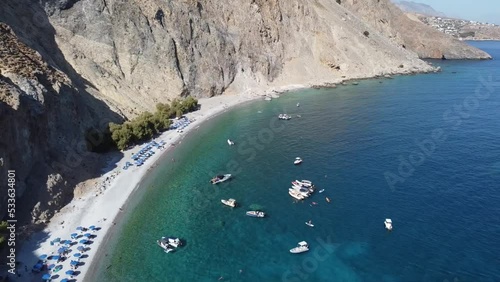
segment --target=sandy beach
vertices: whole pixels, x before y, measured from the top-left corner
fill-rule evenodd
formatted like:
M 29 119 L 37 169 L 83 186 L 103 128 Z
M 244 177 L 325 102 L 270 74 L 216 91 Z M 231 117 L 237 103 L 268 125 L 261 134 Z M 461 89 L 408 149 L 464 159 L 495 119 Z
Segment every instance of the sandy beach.
M 63 269 L 56 274 L 56 281 L 66 278 L 78 281 L 86 281 L 86 273 L 92 266 L 92 262 L 106 238 L 106 234 L 115 226 L 115 219 L 125 207 L 127 200 L 150 170 L 168 150 L 171 146 L 180 140 L 190 131 L 196 128 L 202 123 L 236 105 L 256 99 L 263 99 L 266 95 L 276 97 L 278 92 L 307 87 L 302 85 L 294 85 L 286 88 L 273 89 L 265 93 L 257 94 L 253 92 L 237 95 L 228 95 L 199 99 L 200 110 L 187 114 L 186 117 L 193 122 L 180 133 L 174 130 L 167 131 L 154 140 L 158 142 L 162 141 L 166 142 L 165 149 L 161 150 L 155 149 L 155 154 L 146 161 L 142 167 L 133 166 L 123 171 L 124 164 L 131 159 L 132 154 L 136 153 L 143 145 L 136 146 L 123 152 L 123 157 L 119 160 L 112 163 L 115 168 L 94 181 L 95 185 L 86 194 L 79 198 L 75 198 L 55 215 L 43 231 L 33 234 L 22 246 L 18 251 L 17 257 L 21 264 L 18 268 L 20 275 L 15 281 L 41 281 L 42 276 L 47 270 L 37 274 L 31 272 L 31 268 L 38 262 L 36 258 L 44 254 L 49 256 L 57 254 L 58 249 L 62 246 L 57 243 L 51 245 L 51 241 L 58 237 L 64 240 L 71 239 L 70 234 L 77 233 L 81 236 L 74 242 L 79 242 L 83 237 L 84 232 L 77 231 L 77 226 L 87 227 L 94 225 L 100 229 L 92 233 L 94 236 L 85 257 L 79 260 L 84 263 L 75 270 L 80 273 L 72 278 L 64 273 L 71 269 L 70 262 L 77 259 L 72 255 L 79 252 L 76 248 L 82 244 L 78 243 L 71 247 L 72 251 L 64 262 L 58 263 L 54 260 L 48 260 L 48 264 L 62 265 Z

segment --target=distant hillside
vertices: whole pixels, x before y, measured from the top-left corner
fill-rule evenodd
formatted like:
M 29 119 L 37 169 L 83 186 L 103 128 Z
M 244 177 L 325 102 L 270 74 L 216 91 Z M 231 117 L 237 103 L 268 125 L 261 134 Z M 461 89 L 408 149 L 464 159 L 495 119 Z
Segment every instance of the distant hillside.
M 443 13 L 435 10 L 430 6 L 426 4 L 414 2 L 412 1 L 401 1 L 393 0 L 394 3 L 402 10 L 406 12 L 415 13 L 430 16 L 443 17 L 447 16 Z

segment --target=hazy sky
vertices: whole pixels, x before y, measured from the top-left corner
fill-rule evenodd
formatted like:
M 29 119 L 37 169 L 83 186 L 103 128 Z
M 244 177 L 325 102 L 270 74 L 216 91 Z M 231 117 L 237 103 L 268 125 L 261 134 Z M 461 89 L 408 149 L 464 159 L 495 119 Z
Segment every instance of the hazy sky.
M 425 3 L 431 6 L 436 10 L 444 13 L 450 17 L 455 17 L 486 22 L 498 24 L 500 25 L 500 0 L 413 0 L 413 2 Z

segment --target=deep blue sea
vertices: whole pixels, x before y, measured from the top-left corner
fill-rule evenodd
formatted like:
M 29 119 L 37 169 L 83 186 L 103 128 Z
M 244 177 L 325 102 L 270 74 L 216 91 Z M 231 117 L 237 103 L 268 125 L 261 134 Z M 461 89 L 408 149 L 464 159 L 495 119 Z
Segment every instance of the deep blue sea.
M 119 225 L 120 231 L 108 246 L 96 276 L 98 281 L 219 281 L 263 281 L 500 281 L 500 60 L 500 42 L 471 42 L 496 58 L 490 61 L 432 61 L 443 68 L 440 73 L 365 80 L 353 85 L 290 92 L 278 99 L 253 102 L 230 110 L 206 123 L 183 140 L 150 175 L 135 195 Z M 294 201 L 288 194 L 291 180 L 307 178 L 326 191 L 301 202 Z M 166 235 L 184 238 L 187 244 L 174 253 L 164 253 L 156 244 L 156 240 Z M 231 181 L 217 186 L 208 183 L 216 173 L 230 173 L 235 176 Z M 309 243 L 311 251 L 298 255 L 290 254 L 288 250 L 303 240 Z M 245 211 L 260 208 L 268 214 L 268 218 L 258 219 L 245 216 Z M 221 204 L 220 199 L 235 198 L 241 206 L 232 209 Z M 394 231 L 388 232 L 384 227 L 385 217 L 393 220 Z M 279 112 L 294 116 L 290 121 L 277 121 Z M 299 166 L 293 166 L 293 159 L 299 155 L 305 161 Z M 229 137 L 237 144 L 231 147 L 225 142 Z M 303 224 L 312 219 L 315 228 Z

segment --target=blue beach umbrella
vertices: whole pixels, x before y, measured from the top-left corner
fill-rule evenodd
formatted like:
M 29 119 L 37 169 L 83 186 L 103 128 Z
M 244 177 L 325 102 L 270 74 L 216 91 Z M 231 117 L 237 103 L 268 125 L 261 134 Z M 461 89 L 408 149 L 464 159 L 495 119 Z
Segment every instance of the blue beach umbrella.
M 56 243 L 61 241 L 61 238 L 59 237 L 56 238 L 52 241 Z
M 40 261 L 41 260 L 45 260 L 47 257 L 47 255 L 45 254 L 43 254 L 39 256 Z
M 80 226 L 79 226 L 75 229 L 78 230 L 82 230 L 84 228 Z
M 85 244 L 89 241 L 85 239 L 83 239 L 79 241 L 79 243 L 84 244 Z
M 89 227 L 90 230 L 94 230 L 97 228 L 93 225 L 92 225 L 90 226 Z
M 73 275 L 74 273 L 74 271 L 73 270 L 69 270 L 64 273 L 68 275 Z
M 61 282 L 68 282 L 70 281 L 66 278 L 65 278 L 60 281 Z
M 50 270 L 54 268 L 55 266 L 55 264 L 51 264 L 47 267 L 48 269 L 49 270 Z
M 59 254 L 64 252 L 69 248 L 65 247 L 62 247 L 58 249 L 58 252 Z
M 91 233 L 88 233 L 84 234 L 84 236 L 88 238 L 92 236 Z
M 81 257 L 81 253 L 75 253 L 73 256 L 78 258 Z
M 75 266 L 79 264 L 79 262 L 77 261 L 72 260 L 70 263 L 70 265 L 71 265 Z
M 73 233 L 70 235 L 73 240 L 75 238 L 79 235 L 77 233 Z
M 65 240 L 63 243 L 63 244 L 68 245 L 69 245 L 73 242 L 70 240 Z
M 42 280 L 50 280 L 51 276 L 50 274 L 45 274 L 42 276 Z
M 54 256 L 49 257 L 49 259 L 53 260 L 57 260 L 61 257 L 58 255 L 52 255 Z
M 77 249 L 79 251 L 84 251 L 85 249 L 86 248 L 82 246 L 78 246 Z

